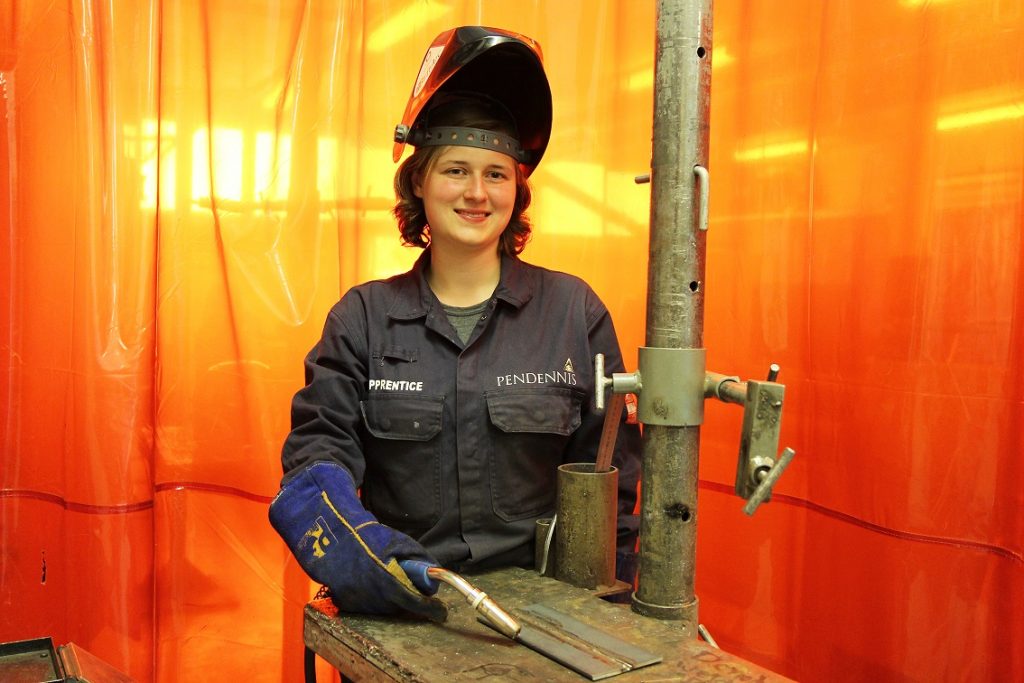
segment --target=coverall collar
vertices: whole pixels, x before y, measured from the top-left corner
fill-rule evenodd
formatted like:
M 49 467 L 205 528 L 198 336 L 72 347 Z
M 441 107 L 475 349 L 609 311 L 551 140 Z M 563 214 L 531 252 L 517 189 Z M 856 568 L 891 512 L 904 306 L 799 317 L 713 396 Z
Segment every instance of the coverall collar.
M 407 277 L 402 278 L 402 285 L 388 313 L 389 318 L 400 320 L 409 320 L 426 316 L 437 299 L 430 288 L 425 274 L 430 262 L 430 251 L 428 247 L 417 260 Z M 534 293 L 534 285 L 532 275 L 519 259 L 502 254 L 501 259 L 501 271 L 499 283 L 494 293 L 494 298 L 499 299 L 518 309 L 530 300 Z

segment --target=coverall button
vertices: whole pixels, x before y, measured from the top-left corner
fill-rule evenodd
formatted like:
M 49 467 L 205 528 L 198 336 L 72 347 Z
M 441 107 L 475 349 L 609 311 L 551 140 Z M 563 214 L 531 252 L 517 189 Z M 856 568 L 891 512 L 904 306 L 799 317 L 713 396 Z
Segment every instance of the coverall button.
M 382 418 L 380 422 L 381 427 L 386 430 L 391 429 L 392 423 L 389 418 Z
M 532 416 L 535 420 L 539 421 L 543 420 L 545 414 L 543 410 L 539 408 L 535 408 L 532 412 Z

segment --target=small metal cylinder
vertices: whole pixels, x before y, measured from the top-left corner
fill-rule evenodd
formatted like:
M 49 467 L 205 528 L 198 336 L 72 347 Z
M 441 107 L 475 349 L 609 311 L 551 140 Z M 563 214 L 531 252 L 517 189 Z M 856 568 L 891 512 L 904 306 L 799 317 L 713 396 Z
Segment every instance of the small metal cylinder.
M 558 467 L 557 522 L 554 545 L 555 575 L 559 580 L 588 589 L 614 585 L 617 518 L 617 487 L 618 471 L 614 466 L 608 472 L 596 473 L 594 463 L 569 463 Z
M 555 576 L 555 547 L 553 533 L 555 533 L 551 518 L 537 519 L 535 525 L 535 569 L 541 576 Z

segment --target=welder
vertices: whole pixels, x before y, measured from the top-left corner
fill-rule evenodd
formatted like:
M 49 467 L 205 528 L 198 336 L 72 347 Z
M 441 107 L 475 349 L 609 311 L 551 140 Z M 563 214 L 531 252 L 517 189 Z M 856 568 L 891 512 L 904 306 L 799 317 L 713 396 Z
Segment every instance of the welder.
M 624 370 L 610 313 L 592 289 L 578 277 L 528 264 L 519 257 L 531 235 L 529 178 L 540 162 L 551 135 L 552 99 L 538 42 L 514 32 L 470 25 L 443 32 L 428 47 L 395 138 L 394 161 L 399 161 L 406 143 L 415 149 L 396 171 L 394 211 L 402 242 L 423 251 L 409 273 L 352 287 L 329 312 L 320 340 L 305 358 L 305 383 L 292 402 L 292 428 L 283 446 L 283 487 L 270 506 L 270 520 L 310 577 L 326 586 L 341 610 L 385 614 L 405 612 L 441 619 L 444 605 L 432 596 L 438 585 L 399 566 L 410 560 L 463 572 L 506 566 L 533 566 L 535 521 L 553 515 L 558 465 L 595 460 L 604 418 L 593 406 L 595 353 L 603 353 L 609 373 Z M 618 578 L 632 581 L 637 523 L 634 515 L 640 446 L 639 431 L 623 411 L 613 464 L 619 469 Z

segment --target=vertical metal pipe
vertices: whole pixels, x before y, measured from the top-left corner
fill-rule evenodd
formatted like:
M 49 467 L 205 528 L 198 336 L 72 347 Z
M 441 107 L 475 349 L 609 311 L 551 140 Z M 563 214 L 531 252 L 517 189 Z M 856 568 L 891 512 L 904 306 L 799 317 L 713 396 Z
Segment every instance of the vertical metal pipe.
M 705 232 L 698 228 L 698 196 L 694 166 L 708 167 L 708 152 L 713 0 L 659 0 L 657 9 L 650 239 L 646 342 L 649 347 L 679 349 L 702 348 L 705 259 Z M 649 616 L 680 621 L 681 628 L 696 634 L 698 600 L 694 594 L 699 426 L 667 426 L 645 425 L 644 435 L 638 588 L 633 597 L 633 610 Z

